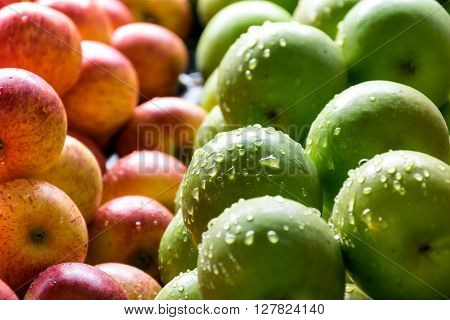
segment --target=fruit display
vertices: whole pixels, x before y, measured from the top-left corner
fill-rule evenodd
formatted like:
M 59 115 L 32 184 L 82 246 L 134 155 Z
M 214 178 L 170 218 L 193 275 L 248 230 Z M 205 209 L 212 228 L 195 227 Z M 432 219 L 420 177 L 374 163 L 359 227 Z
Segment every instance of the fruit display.
M 0 10 L 0 300 L 154 300 L 164 314 L 171 317 L 172 300 L 361 300 L 436 300 L 450 297 L 450 77 L 450 3 L 444 0 L 2 0 Z

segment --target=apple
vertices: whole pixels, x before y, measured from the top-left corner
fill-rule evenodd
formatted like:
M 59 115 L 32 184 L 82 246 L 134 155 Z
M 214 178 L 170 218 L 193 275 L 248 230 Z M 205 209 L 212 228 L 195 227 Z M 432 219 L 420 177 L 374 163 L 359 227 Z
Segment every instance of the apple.
M 138 100 L 138 83 L 136 71 L 130 61 L 121 53 L 115 49 L 99 42 L 89 41 L 82 41 L 83 56 L 82 71 L 78 82 L 63 97 L 63 101 L 66 108 L 70 128 L 95 139 L 100 137 L 113 135 L 125 123 L 130 119 Z
M 8 5 L 19 2 L 24 2 L 28 0 L 2 0 L 0 3 L 0 9 Z
M 343 20 L 348 11 L 361 0 L 301 0 L 294 13 L 293 19 L 301 23 L 313 26 L 325 32 L 333 39 L 336 37 L 338 23 Z
M 86 146 L 74 138 L 67 136 L 63 150 L 57 162 L 47 170 L 34 176 L 34 178 L 49 182 L 63 191 L 74 201 L 87 223 L 91 221 L 101 201 L 102 185 L 102 177 L 100 168 L 95 157 Z
M 162 235 L 172 219 L 172 215 L 170 211 L 155 200 L 141 196 L 126 196 L 111 200 L 100 207 L 88 227 L 90 240 L 87 261 L 88 263 L 93 265 L 108 262 L 115 262 L 128 264 L 137 267 L 146 272 L 155 279 L 159 279 L 158 264 L 158 249 Z
M 182 273 L 176 277 L 170 282 L 165 286 L 162 289 L 156 297 L 155 300 L 201 300 L 200 292 L 198 285 L 198 279 L 197 268 L 192 271 Z
M 44 171 L 56 163 L 63 148 L 67 127 L 66 113 L 59 97 L 52 87 L 41 78 L 33 73 L 19 69 L 5 68 L 0 70 L 0 120 L 2 124 L 0 128 L 0 182 L 28 176 L 35 173 Z
M 97 0 L 97 4 L 108 16 L 111 22 L 113 30 L 121 26 L 135 22 L 133 15 L 126 5 L 120 0 Z
M 355 5 L 344 18 L 337 34 L 337 42 L 341 47 L 345 63 L 349 68 L 349 78 L 352 83 L 357 83 L 370 80 L 389 80 L 405 84 L 418 90 L 427 96 L 439 107 L 448 101 L 450 74 L 441 64 L 447 65 L 450 60 L 450 15 L 436 1 L 426 0 L 375 0 L 373 1 L 362 1 Z
M 179 160 L 169 155 L 156 151 L 136 151 L 120 159 L 111 169 L 107 171 L 103 178 L 103 194 L 102 203 L 121 196 L 130 195 L 140 195 L 149 197 L 161 203 L 171 210 L 174 206 L 175 195 L 178 187 L 182 180 L 186 168 Z
M 219 133 L 231 130 L 233 126 L 226 124 L 221 110 L 219 106 L 215 106 L 208 114 L 198 130 L 198 132 L 194 142 L 194 149 L 198 149 L 211 140 Z
M 0 300 L 18 300 L 18 298 L 12 289 L 5 283 L 0 279 Z
M 104 155 L 102 151 L 98 145 L 91 139 L 79 133 L 72 130 L 68 130 L 68 135 L 71 136 L 79 141 L 85 145 L 92 153 L 95 157 L 103 175 L 106 171 L 106 160 Z
M 112 277 L 124 288 L 127 293 L 130 300 L 153 300 L 161 289 L 161 287 L 157 281 L 141 270 L 125 264 L 115 263 L 106 263 L 95 266 Z
M 242 1 L 240 0 L 198 0 L 197 9 L 197 13 L 199 17 L 201 23 L 204 25 L 208 24 L 211 19 L 219 12 L 224 8 L 235 2 Z M 286 10 L 291 13 L 294 12 L 299 0 L 268 0 L 280 6 Z
M 180 209 L 168 226 L 163 235 L 160 242 L 158 258 L 159 271 L 162 282 L 166 284 L 182 272 L 185 272 L 196 268 L 197 264 L 198 251 L 192 243 L 184 225 L 183 216 Z
M 346 180 L 348 171 L 358 166 L 358 162 L 368 160 L 377 154 L 400 149 L 420 151 L 445 160 L 450 150 L 448 129 L 443 118 L 438 109 L 431 100 L 413 88 L 400 84 L 388 81 L 370 81 L 356 85 L 345 90 L 328 103 L 313 123 L 306 142 L 306 151 L 315 163 L 320 174 L 324 192 L 325 205 L 327 208 L 325 218 L 328 218 L 333 205 L 333 200 Z
M 346 74 L 342 58 L 339 49 L 327 35 L 318 29 L 295 22 L 287 22 L 273 23 L 268 22 L 261 26 L 252 26 L 247 33 L 242 35 L 227 52 L 220 65 L 218 79 L 218 92 L 219 100 L 225 120 L 229 123 L 240 125 L 245 125 L 257 123 L 275 126 L 287 133 L 296 141 L 303 142 L 311 123 L 330 99 L 346 87 Z
M 443 116 L 446 122 L 448 128 L 449 127 L 450 129 L 450 103 L 447 103 L 441 110 Z
M 281 132 L 271 128 L 262 128 L 259 124 L 219 134 L 212 140 L 196 151 L 183 179 L 182 203 L 181 207 L 186 227 L 194 243 L 198 245 L 201 241 L 201 235 L 207 228 L 208 222 L 219 215 L 226 208 L 241 198 L 246 199 L 266 195 L 279 195 L 296 200 L 310 206 L 322 209 L 322 193 L 317 169 L 310 158 L 304 151 L 301 145 Z
M 192 21 L 192 14 L 190 5 L 188 0 L 122 0 L 132 11 L 138 21 L 150 22 L 158 24 L 172 31 L 182 38 L 186 38 L 190 33 Z
M 211 74 L 206 81 L 204 85 L 204 87 L 201 105 L 206 111 L 210 111 L 213 107 L 219 104 L 218 99 L 217 90 L 218 68 L 216 68 Z
M 110 43 L 113 30 L 111 22 L 106 12 L 103 11 L 97 4 L 97 0 L 38 0 L 36 2 L 42 5 L 50 7 L 63 13 L 69 17 L 75 24 L 80 32 L 83 40 L 89 40 L 98 41 L 106 43 Z
M 210 223 L 199 248 L 198 269 L 198 279 L 201 295 L 204 299 L 211 300 L 286 299 L 298 300 L 321 299 L 343 299 L 345 284 L 345 270 L 339 245 L 327 225 L 321 218 L 318 209 L 309 208 L 297 202 L 278 196 L 266 196 L 237 202 L 227 209 Z
M 0 41 L 1 45 L 0 50 L 0 68 L 7 68 L 12 67 L 26 69 L 44 78 L 60 95 L 65 93 L 77 81 L 81 68 L 81 58 L 79 53 L 81 52 L 80 35 L 74 23 L 66 16 L 55 10 L 32 3 L 16 3 L 0 10 Z M 60 39 L 65 39 L 62 43 Z
M 188 60 L 188 54 L 186 46 L 178 36 L 169 30 L 154 24 L 146 23 L 133 23 L 121 27 L 116 30 L 113 36 L 112 43 L 114 47 L 126 55 L 131 61 L 136 69 L 138 75 L 140 86 L 140 92 L 145 100 L 155 97 L 168 96 L 175 93 L 178 83 L 178 77 L 180 73 L 184 71 L 187 66 Z
M 2 245 L 0 253 L 0 277 L 12 288 L 17 292 L 21 292 L 33 278 L 50 266 L 56 263 L 73 261 L 78 262 L 84 261 L 87 251 L 88 237 L 86 225 L 82 215 L 71 199 L 61 190 L 46 182 L 33 179 L 18 179 L 0 184 L 0 210 L 1 214 L 0 225 L 0 241 Z
M 175 198 L 174 201 L 174 210 L 173 212 L 177 213 L 181 208 L 182 190 L 182 184 L 181 182 L 176 192 Z
M 371 300 L 371 298 L 369 297 L 354 284 L 350 283 L 347 283 L 346 285 L 345 292 L 345 296 L 344 300 Z
M 25 300 L 129 300 L 126 292 L 119 283 L 106 273 L 95 267 L 81 263 L 62 263 L 50 267 L 40 274 L 31 285 L 25 296 Z
M 265 1 L 239 1 L 228 6 L 215 15 L 204 29 L 200 37 L 196 51 L 196 66 L 207 78 L 219 65 L 223 57 L 229 48 L 241 34 L 246 32 L 250 26 L 261 25 L 266 21 L 279 22 L 283 22 L 291 20 L 291 15 L 281 7 L 273 3 Z
M 376 156 L 355 170 L 351 171 L 336 199 L 331 222 L 336 236 L 340 241 L 346 266 L 356 284 L 373 299 L 446 299 L 450 294 L 450 280 L 447 275 L 450 265 L 450 257 L 448 249 L 448 243 L 450 228 L 450 166 L 434 157 L 414 151 L 392 151 Z
M 131 119 L 122 131 L 118 138 L 117 145 L 118 154 L 122 156 L 130 153 L 136 150 L 157 150 L 171 154 L 182 160 L 189 160 L 192 152 L 193 143 L 198 129 L 206 115 L 206 113 L 202 108 L 191 102 L 177 97 L 165 97 L 161 98 L 154 98 L 134 109 L 133 115 Z

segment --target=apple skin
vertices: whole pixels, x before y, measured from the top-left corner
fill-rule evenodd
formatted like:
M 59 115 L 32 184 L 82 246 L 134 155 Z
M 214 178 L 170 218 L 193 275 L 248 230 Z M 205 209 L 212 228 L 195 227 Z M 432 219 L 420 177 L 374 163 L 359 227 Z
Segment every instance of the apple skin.
M 219 106 L 215 106 L 208 114 L 198 130 L 197 135 L 194 142 L 194 148 L 195 150 L 201 147 L 208 142 L 214 138 L 216 134 L 227 131 L 231 130 L 233 126 L 226 124 L 221 110 Z
M 0 300 L 18 300 L 18 297 L 10 287 L 0 279 Z
M 155 300 L 202 300 L 200 293 L 198 285 L 198 276 L 197 269 L 183 273 L 182 273 L 176 277 L 170 282 L 165 286 L 162 289 L 156 297 Z
M 207 78 L 219 65 L 223 57 L 231 45 L 238 39 L 241 34 L 246 32 L 250 26 L 257 25 L 262 25 L 265 21 L 280 22 L 285 22 L 291 20 L 291 15 L 281 7 L 271 2 L 251 1 L 240 1 L 230 5 L 223 9 L 214 16 L 205 28 L 202 33 L 199 40 L 196 52 L 196 66 Z
M 65 15 L 55 10 L 32 3 L 17 3 L 0 10 L 0 46 L 0 68 L 22 68 L 34 73 L 45 79 L 60 95 L 65 93 L 77 80 L 81 70 L 81 58 L 79 52 L 81 52 L 80 35 L 74 23 Z M 64 39 L 64 45 L 57 39 Z M 42 33 L 42 29 L 49 31 Z
M 33 179 L 16 179 L 0 185 L 0 211 L 2 215 L 0 222 L 0 241 L 2 245 L 0 252 L 0 277 L 12 288 L 17 292 L 21 292 L 31 280 L 48 267 L 56 263 L 69 261 L 80 262 L 84 261 L 87 251 L 88 237 L 86 225 L 82 215 L 71 199 L 61 190 L 46 182 Z
M 450 255 L 448 251 L 448 237 L 450 230 L 449 210 L 450 206 L 450 167 L 443 162 L 426 154 L 411 151 L 392 151 L 374 157 L 356 170 L 351 171 L 348 178 L 336 199 L 331 222 L 336 235 L 340 240 L 346 266 L 356 284 L 373 299 L 446 299 L 450 294 L 450 281 L 448 274 L 450 263 Z
M 112 277 L 124 288 L 127 293 L 130 300 L 153 300 L 161 289 L 161 287 L 157 281 L 141 270 L 129 265 L 117 263 L 106 263 L 95 266 Z
M 211 74 L 206 81 L 204 85 L 202 100 L 201 106 L 207 111 L 209 111 L 215 106 L 219 104 L 217 90 L 218 68 L 216 68 Z
M 159 279 L 158 262 L 158 250 L 161 238 L 163 234 L 173 217 L 170 211 L 165 207 L 156 201 L 147 197 L 137 196 L 126 196 L 111 200 L 100 207 L 88 227 L 90 240 L 88 254 L 86 262 L 93 265 L 108 262 L 115 262 L 128 264 L 139 268 L 147 273 L 155 279 Z
M 293 15 L 293 20 L 297 21 L 301 23 L 313 26 L 323 31 L 333 39 L 336 37 L 339 22 L 343 20 L 348 11 L 361 0 L 301 0 Z
M 162 282 L 166 284 L 182 272 L 195 269 L 197 264 L 198 251 L 191 241 L 184 225 L 183 216 L 181 210 L 179 210 L 165 231 L 161 239 L 158 256 L 159 264 L 159 271 Z
M 200 21 L 203 25 L 207 25 L 212 18 L 219 12 L 224 8 L 228 6 L 233 3 L 240 1 L 241 0 L 198 0 L 197 9 L 197 13 L 199 17 Z M 268 0 L 280 6 L 286 10 L 291 13 L 294 12 L 299 0 Z
M 191 102 L 177 97 L 164 97 L 162 98 L 155 98 L 135 108 L 131 119 L 122 131 L 117 142 L 117 148 L 118 154 L 122 156 L 130 153 L 136 150 L 158 150 L 176 156 L 180 159 L 190 159 L 194 140 L 198 129 L 207 114 L 202 108 Z
M 324 217 L 327 219 L 333 206 L 333 201 L 347 177 L 347 172 L 356 167 L 361 160 L 371 158 L 377 154 L 386 152 L 390 150 L 413 150 L 423 152 L 441 159 L 445 160 L 450 150 L 447 126 L 438 109 L 431 100 L 413 88 L 400 84 L 388 81 L 370 81 L 353 86 L 336 96 L 322 111 L 313 123 L 306 142 L 306 151 L 315 163 L 320 174 L 324 192 L 324 203 L 326 208 Z
M 242 35 L 227 52 L 220 65 L 218 79 L 218 93 L 220 105 L 225 119 L 230 124 L 245 125 L 258 123 L 266 125 L 271 125 L 289 134 L 294 140 L 303 143 L 310 125 L 328 101 L 337 93 L 345 89 L 347 83 L 345 70 L 341 54 L 337 46 L 325 33 L 315 28 L 294 22 L 267 23 L 262 26 L 252 26 L 247 33 Z
M 279 196 L 273 197 L 265 196 L 237 202 L 216 218 L 211 221 L 199 247 L 198 270 L 198 279 L 201 295 L 205 300 L 250 299 L 290 299 L 294 300 L 317 299 L 344 299 L 345 270 L 338 242 L 334 238 L 328 226 L 321 218 L 318 209 L 309 208 L 297 202 Z
M 97 4 L 108 16 L 111 22 L 113 30 L 121 26 L 135 22 L 133 15 L 126 5 L 120 0 L 97 0 Z
M 98 145 L 91 139 L 79 133 L 72 130 L 68 130 L 68 135 L 73 137 L 85 145 L 92 153 L 95 157 L 101 170 L 101 172 L 103 175 L 106 171 L 106 160 L 104 155 L 102 151 Z
M 354 284 L 350 283 L 347 283 L 346 286 L 345 292 L 345 296 L 344 300 L 371 300 L 371 298 L 369 297 Z
M 56 163 L 63 148 L 67 127 L 67 122 L 65 110 L 60 98 L 50 85 L 38 76 L 30 72 L 19 69 L 4 68 L 0 70 L 0 118 L 2 124 L 0 128 L 0 182 L 28 176 L 47 169 Z
M 138 81 L 136 72 L 130 61 L 121 53 L 115 49 L 99 42 L 89 41 L 82 41 L 83 56 L 82 71 L 78 81 L 69 92 L 62 97 L 67 112 L 70 128 L 94 139 L 111 136 L 125 123 L 129 120 L 138 101 Z
M 355 5 L 346 16 L 340 26 L 337 37 L 337 42 L 341 47 L 345 62 L 349 69 L 349 78 L 352 83 L 357 83 L 370 80 L 390 80 L 408 85 L 418 90 L 427 96 L 440 108 L 448 99 L 450 73 L 441 65 L 450 62 L 450 15 L 436 1 L 422 0 L 402 0 L 394 2 L 390 0 L 375 0 L 373 1 L 363 1 Z M 404 31 L 414 27 L 409 33 Z M 425 51 L 421 48 L 430 48 Z
M 262 128 L 258 125 L 218 134 L 212 140 L 196 151 L 183 179 L 182 204 L 182 210 L 186 227 L 194 243 L 198 245 L 201 241 L 201 234 L 206 231 L 208 222 L 219 215 L 226 208 L 241 198 L 246 199 L 264 195 L 279 195 L 296 200 L 316 208 L 322 209 L 322 193 L 317 169 L 300 144 L 296 142 L 283 133 L 272 128 Z
M 0 9 L 8 5 L 19 2 L 25 2 L 28 0 L 2 0 L 0 3 Z
M 441 110 L 443 116 L 448 127 L 450 128 L 450 103 L 447 103 Z
M 87 40 L 98 41 L 106 43 L 110 43 L 113 30 L 111 22 L 108 16 L 97 4 L 96 0 L 38 0 L 37 3 L 46 6 L 50 7 L 63 13 L 69 17 L 75 24 L 80 32 L 83 40 Z
M 34 178 L 49 182 L 63 191 L 74 201 L 87 223 L 91 221 L 101 201 L 102 187 L 102 176 L 100 168 L 95 157 L 86 146 L 74 138 L 67 136 L 63 150 L 57 162 L 50 168 L 44 172 L 34 176 Z
M 156 23 L 172 31 L 182 38 L 186 38 L 190 33 L 192 22 L 192 11 L 188 0 L 166 0 L 162 1 L 160 0 L 122 0 L 132 11 L 138 21 Z
M 110 276 L 96 267 L 81 263 L 62 263 L 50 267 L 39 275 L 31 285 L 25 296 L 24 300 L 128 300 L 127 294 L 120 284 Z
M 171 210 L 173 209 L 175 196 L 177 189 L 183 178 L 186 167 L 177 159 L 169 155 L 156 151 L 136 151 L 120 159 L 111 169 L 107 171 L 103 178 L 103 193 L 102 204 L 115 198 L 127 195 L 140 195 L 149 197 L 161 203 Z
M 118 28 L 113 35 L 112 43 L 114 47 L 126 55 L 133 64 L 136 69 L 138 75 L 140 86 L 140 92 L 145 100 L 155 97 L 169 96 L 175 93 L 178 83 L 178 75 L 186 69 L 188 61 L 188 54 L 186 46 L 178 36 L 169 30 L 160 26 L 149 23 L 133 23 Z

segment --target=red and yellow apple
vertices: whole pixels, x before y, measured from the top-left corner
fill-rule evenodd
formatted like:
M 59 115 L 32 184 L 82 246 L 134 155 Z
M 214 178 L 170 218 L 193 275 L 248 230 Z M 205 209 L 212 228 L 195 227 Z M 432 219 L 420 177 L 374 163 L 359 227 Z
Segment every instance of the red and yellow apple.
M 87 262 L 93 265 L 108 262 L 116 262 L 132 265 L 146 272 L 156 279 L 159 279 L 158 262 L 158 250 L 161 238 L 166 228 L 172 219 L 172 214 L 167 208 L 151 198 L 139 196 L 126 196 L 111 200 L 99 208 L 93 220 L 89 225 L 89 236 L 90 240 L 88 253 Z
M 111 22 L 113 29 L 115 29 L 121 26 L 135 22 L 133 15 L 126 5 L 125 7 L 123 2 L 119 0 L 97 0 L 98 5 L 108 16 Z
M 140 92 L 144 101 L 157 96 L 167 96 L 175 93 L 178 83 L 178 75 L 187 68 L 188 58 L 188 53 L 185 45 L 181 39 L 175 34 L 166 28 L 150 23 L 133 23 L 118 28 L 113 35 L 112 41 L 112 45 L 128 57 L 136 69 L 138 75 L 140 87 Z
M 68 135 L 73 137 L 78 140 L 86 146 L 92 153 L 95 157 L 98 163 L 102 173 L 103 175 L 106 171 L 106 159 L 102 151 L 98 145 L 91 139 L 87 137 L 86 136 L 72 130 L 68 130 Z
M 130 118 L 137 103 L 138 82 L 136 73 L 130 61 L 121 53 L 108 45 L 92 41 L 82 41 L 83 56 L 82 71 L 79 80 L 69 92 L 62 97 L 67 113 L 70 128 L 96 140 L 110 137 Z
M 6 181 L 17 178 L 26 177 L 32 174 L 46 170 L 57 161 L 63 148 L 67 127 L 67 122 L 64 107 L 59 97 L 52 87 L 41 78 L 33 73 L 23 70 L 6 68 L 0 70 L 0 182 Z
M 77 80 L 81 70 L 81 55 L 80 35 L 75 25 L 67 16 L 53 9 L 32 3 L 17 3 L 0 10 L 0 62 L 0 68 L 6 68 L 10 67 L 26 69 L 44 78 L 60 95 L 65 93 Z
M 136 151 L 120 159 L 103 177 L 103 193 L 102 204 L 112 199 L 127 195 L 139 195 L 149 197 L 161 203 L 171 210 L 173 209 L 175 196 L 179 185 L 186 169 L 184 165 L 178 160 L 172 156 L 158 151 Z

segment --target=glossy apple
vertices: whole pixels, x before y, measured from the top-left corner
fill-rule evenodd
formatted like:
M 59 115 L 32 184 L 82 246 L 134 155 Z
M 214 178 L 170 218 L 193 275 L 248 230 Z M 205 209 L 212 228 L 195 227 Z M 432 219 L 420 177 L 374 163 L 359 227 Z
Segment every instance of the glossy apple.
M 38 76 L 26 70 L 5 68 L 0 70 L 0 120 L 2 124 L 0 128 L 0 182 L 28 176 L 47 169 L 56 163 L 63 148 L 67 127 L 66 113 L 59 97 L 50 85 Z
M 217 92 L 218 67 L 212 73 L 207 79 L 204 85 L 204 88 L 201 105 L 206 111 L 210 111 L 213 107 L 219 104 Z
M 31 285 L 25 296 L 25 300 L 128 300 L 127 294 L 120 284 L 110 276 L 99 269 L 89 265 L 81 263 L 63 263 L 52 266 L 40 274 Z
M 193 269 L 195 270 L 182 273 L 180 274 L 171 281 L 165 286 L 164 286 L 155 299 L 156 300 L 201 300 L 201 297 L 198 284 L 198 276 L 197 269 Z
M 93 265 L 108 262 L 115 262 L 128 264 L 137 267 L 151 275 L 154 279 L 159 279 L 158 264 L 158 249 L 162 235 L 172 219 L 172 215 L 170 211 L 155 200 L 146 197 L 138 196 L 125 196 L 110 201 L 101 206 L 89 226 L 89 233 L 90 241 L 87 262 Z
M 6 68 L 10 67 L 26 69 L 40 76 L 48 82 L 60 95 L 65 93 L 77 80 L 81 70 L 81 55 L 80 34 L 72 21 L 66 16 L 55 10 L 32 3 L 18 3 L 0 10 L 0 41 L 1 45 L 0 50 L 0 68 Z M 48 32 L 42 32 L 43 28 Z
M 72 130 L 68 130 L 68 135 L 73 137 L 78 140 L 86 146 L 92 153 L 95 157 L 98 163 L 102 173 L 103 175 L 106 171 L 106 160 L 104 155 L 102 151 L 98 145 L 91 139 L 79 133 Z
M 127 293 L 130 300 L 154 300 L 156 296 L 161 289 L 161 287 L 157 281 L 141 270 L 129 265 L 117 263 L 106 263 L 95 266 L 112 277 L 124 288 Z
M 194 149 L 198 149 L 211 140 L 219 133 L 231 130 L 234 126 L 226 124 L 225 120 L 224 120 L 222 112 L 219 106 L 215 106 L 208 114 L 205 119 L 202 123 L 198 130 L 198 132 L 194 142 Z

